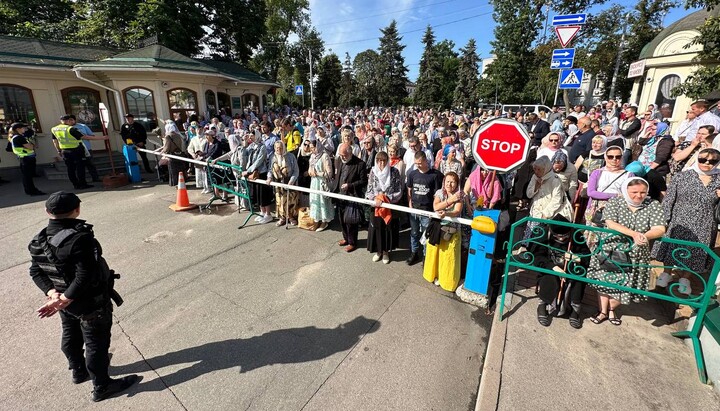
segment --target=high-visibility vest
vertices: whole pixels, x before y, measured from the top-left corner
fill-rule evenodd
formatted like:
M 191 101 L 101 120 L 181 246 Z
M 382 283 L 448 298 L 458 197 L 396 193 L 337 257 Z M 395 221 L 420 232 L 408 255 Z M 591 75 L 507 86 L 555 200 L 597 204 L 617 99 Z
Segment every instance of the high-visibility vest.
M 61 124 L 52 128 L 51 131 L 58 141 L 60 149 L 72 149 L 76 148 L 80 145 L 81 141 L 77 139 L 73 136 L 70 133 L 71 126 L 63 124 Z
M 34 149 L 30 149 L 26 148 L 21 145 L 16 145 L 13 140 L 17 137 L 23 137 L 19 135 L 15 135 L 12 139 L 12 150 L 15 155 L 19 158 L 24 158 L 22 157 L 30 156 L 35 154 Z

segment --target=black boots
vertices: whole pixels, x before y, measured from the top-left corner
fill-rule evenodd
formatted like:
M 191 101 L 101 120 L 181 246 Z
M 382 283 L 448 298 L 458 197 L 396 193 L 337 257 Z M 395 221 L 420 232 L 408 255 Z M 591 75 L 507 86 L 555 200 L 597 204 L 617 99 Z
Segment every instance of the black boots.
M 92 399 L 95 403 L 106 399 L 116 394 L 125 390 L 140 380 L 138 375 L 133 374 L 117 379 L 112 379 L 107 385 L 101 386 L 95 386 L 92 395 Z
M 410 265 L 411 266 L 421 261 L 422 260 L 422 256 L 420 252 L 414 252 L 416 253 L 412 253 L 410 257 L 406 260 L 406 264 Z
M 72 369 L 72 382 L 75 384 L 80 384 L 88 380 L 89 378 L 89 373 L 85 366 L 82 366 L 84 367 Z

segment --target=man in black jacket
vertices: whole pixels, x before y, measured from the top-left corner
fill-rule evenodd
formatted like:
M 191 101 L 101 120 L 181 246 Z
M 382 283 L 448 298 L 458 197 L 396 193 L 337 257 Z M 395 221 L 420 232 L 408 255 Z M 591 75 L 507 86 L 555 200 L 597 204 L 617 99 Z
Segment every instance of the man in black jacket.
M 126 123 L 122 125 L 120 133 L 124 143 L 127 144 L 129 139 L 136 147 L 145 149 L 147 140 L 147 131 L 143 125 L 134 121 L 134 116 L 128 113 L 125 117 L 126 119 Z M 145 171 L 148 173 L 152 173 L 152 172 L 146 152 L 138 151 L 138 153 L 142 159 Z
M 348 144 L 344 143 L 339 146 L 339 155 L 336 167 L 338 177 L 334 182 L 333 191 L 345 195 L 362 198 L 367 185 L 367 174 L 364 162 L 352 154 L 351 148 Z M 345 223 L 345 210 L 352 205 L 348 202 L 343 201 L 338 204 L 338 215 L 341 225 L 343 233 L 343 239 L 337 243 L 341 246 L 345 246 L 345 252 L 351 252 L 356 250 L 359 227 L 359 223 Z M 359 210 L 358 212 L 362 214 L 362 205 L 356 204 Z
M 631 162 L 632 162 L 632 151 L 633 147 L 637 142 L 637 137 L 639 134 L 642 127 L 642 123 L 637 117 L 637 107 L 629 106 L 624 110 L 625 120 L 622 121 L 619 126 L 618 132 L 623 138 L 622 144 L 624 148 L 623 159 L 623 167 Z M 616 140 L 608 142 L 608 146 L 615 145 L 619 146 L 620 142 Z
M 108 374 L 112 319 L 112 297 L 118 305 L 122 302 L 112 288 L 115 276 L 102 258 L 102 248 L 94 237 L 92 226 L 77 218 L 80 213 L 80 199 L 74 194 L 60 191 L 50 195 L 45 205 L 50 219 L 48 226 L 37 235 L 29 245 L 32 261 L 29 271 L 34 282 L 47 297 L 47 302 L 37 310 L 39 318 L 50 317 L 59 312 L 62 324 L 61 348 L 69 363 L 74 384 L 79 384 L 91 377 L 94 385 L 92 396 L 93 401 L 101 401 L 128 388 L 140 379 L 136 374 L 117 379 L 111 379 Z
M 530 127 L 530 131 L 533 136 L 532 146 L 540 146 L 543 138 L 550 133 L 550 124 L 547 122 L 539 118 L 539 116 L 535 113 L 530 113 L 528 116 Z
M 581 156 L 586 159 L 592 147 L 592 138 L 595 137 L 595 133 L 591 127 L 591 121 L 589 117 L 583 117 L 578 120 L 578 136 L 572 141 L 568 157 L 569 161 L 573 164 Z

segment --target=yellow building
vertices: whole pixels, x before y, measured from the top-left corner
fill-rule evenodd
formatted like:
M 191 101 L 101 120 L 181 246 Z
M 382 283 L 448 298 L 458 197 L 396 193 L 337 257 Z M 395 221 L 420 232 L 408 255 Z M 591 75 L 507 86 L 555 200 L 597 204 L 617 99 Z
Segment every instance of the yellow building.
M 128 51 L 121 51 L 98 47 L 0 35 L 0 122 L 22 121 L 31 123 L 38 134 L 38 165 L 54 162 L 56 153 L 51 143 L 50 129 L 59 123 L 60 116 L 69 112 L 89 126 L 98 135 L 104 134 L 100 109 L 103 104 L 107 109 L 109 122 L 107 130 L 113 150 L 121 151 L 122 143 L 118 133 L 126 113 L 133 113 L 136 121 L 145 122 L 148 113 L 154 113 L 161 119 L 171 118 L 182 124 L 191 113 L 206 116 L 221 111 L 234 115 L 250 108 L 262 114 L 267 103 L 267 94 L 279 85 L 236 63 L 209 59 L 192 59 L 158 44 Z M 0 168 L 18 167 L 18 163 L 12 154 L 1 150 Z M 93 149 L 103 149 L 103 141 L 92 141 Z
M 717 8 L 711 12 L 703 10 L 692 13 L 670 25 L 663 30 L 649 43 L 642 50 L 638 61 L 632 64 L 628 78 L 636 78 L 630 101 L 637 103 L 641 110 L 645 110 L 650 104 L 655 104 L 658 109 L 664 104 L 670 104 L 671 124 L 675 126 L 684 119 L 693 99 L 683 95 L 674 98 L 671 93 L 673 88 L 686 80 L 698 66 L 692 61 L 702 49 L 702 45 L 689 45 L 696 36 L 700 35 L 696 28 L 702 25 L 708 16 L 717 16 L 720 10 Z M 709 64 L 718 64 L 718 62 L 709 62 Z

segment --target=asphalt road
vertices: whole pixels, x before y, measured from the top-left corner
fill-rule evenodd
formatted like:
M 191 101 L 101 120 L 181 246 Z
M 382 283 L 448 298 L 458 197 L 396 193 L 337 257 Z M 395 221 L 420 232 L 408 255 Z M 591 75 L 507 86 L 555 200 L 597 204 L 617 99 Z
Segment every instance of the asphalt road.
M 167 208 L 175 199 L 175 189 L 162 185 L 143 184 L 115 190 L 82 192 L 82 217 L 94 225 L 108 262 L 122 277 L 115 285 L 127 302 L 114 313 L 111 374 L 140 373 L 144 379 L 127 394 L 96 405 L 90 401 L 91 382 L 74 386 L 59 346 L 60 318 L 38 320 L 33 313 L 45 300 L 28 275 L 27 243 L 46 223 L 42 197 L 23 197 L 18 184 L 0 186 L 0 203 L 5 221 L 0 228 L 2 295 L 0 307 L 4 315 L 0 325 L 0 353 L 4 361 L 0 382 L 0 409 L 30 410 L 61 409 L 226 410 L 230 409 L 283 410 L 459 410 L 474 409 L 490 322 L 482 312 L 423 280 L 420 266 L 405 266 L 406 250 L 396 252 L 390 265 L 371 262 L 371 255 L 362 248 L 349 255 L 335 244 L 341 236 L 336 227 L 321 233 L 263 225 L 236 229 L 242 219 L 229 205 L 210 214 L 174 213 Z M 38 188 L 48 192 L 69 186 L 41 180 Z M 191 190 L 191 202 L 208 198 Z

